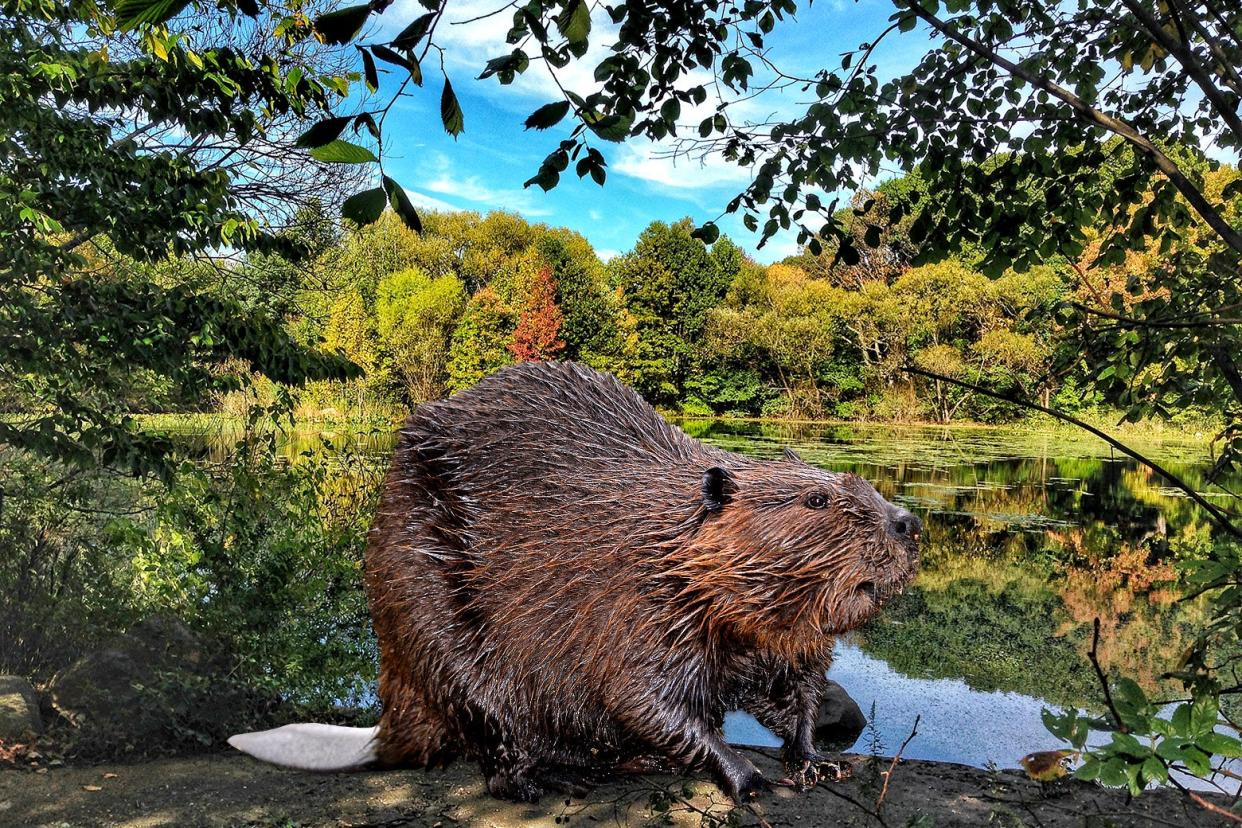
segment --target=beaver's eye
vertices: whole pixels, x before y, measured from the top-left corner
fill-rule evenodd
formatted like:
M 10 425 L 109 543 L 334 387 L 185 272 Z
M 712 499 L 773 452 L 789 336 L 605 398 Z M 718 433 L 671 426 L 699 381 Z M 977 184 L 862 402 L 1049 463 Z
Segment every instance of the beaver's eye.
M 827 504 L 827 500 L 824 495 L 817 493 L 813 493 L 808 495 L 805 501 L 806 507 L 813 509 L 821 509 L 825 508 Z

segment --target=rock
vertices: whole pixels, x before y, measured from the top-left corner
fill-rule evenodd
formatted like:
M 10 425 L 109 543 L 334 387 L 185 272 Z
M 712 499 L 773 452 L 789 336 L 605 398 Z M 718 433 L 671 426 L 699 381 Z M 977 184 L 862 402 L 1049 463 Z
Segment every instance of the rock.
M 42 733 L 43 729 L 42 722 L 39 712 L 38 698 L 30 682 L 18 676 L 0 676 L 0 740 L 18 740 L 29 739 Z
M 253 700 L 245 698 L 227 679 L 227 665 L 209 656 L 201 637 L 176 618 L 157 616 L 145 620 L 86 655 L 54 677 L 48 690 L 56 711 L 77 728 L 77 743 L 86 753 L 101 756 L 157 752 L 184 742 L 206 744 L 220 741 L 233 719 L 253 708 Z
M 834 751 L 847 749 L 855 742 L 867 724 L 867 719 L 858 704 L 854 701 L 840 684 L 829 680 L 828 689 L 821 704 L 815 727 L 816 740 L 821 749 Z

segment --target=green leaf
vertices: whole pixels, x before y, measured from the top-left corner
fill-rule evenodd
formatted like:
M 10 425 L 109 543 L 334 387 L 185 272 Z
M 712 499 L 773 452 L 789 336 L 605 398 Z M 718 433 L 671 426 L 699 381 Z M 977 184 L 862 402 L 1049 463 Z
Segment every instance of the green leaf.
M 1196 739 L 1197 746 L 1206 752 L 1228 758 L 1242 758 L 1242 741 L 1222 733 L 1213 732 Z
M 591 29 L 591 22 L 589 9 L 585 0 L 572 0 L 558 17 L 556 21 L 557 27 L 563 36 L 572 44 L 586 41 Z
M 613 142 L 620 142 L 625 140 L 628 136 L 634 120 L 632 115 L 623 116 L 615 115 L 600 116 L 596 115 L 592 120 L 591 116 L 586 118 L 588 127 L 600 138 Z
M 130 30 L 141 24 L 159 24 L 171 19 L 189 4 L 189 0 L 119 0 L 115 9 L 118 26 L 123 30 Z
M 700 239 L 706 244 L 713 244 L 719 237 L 720 231 L 717 225 L 713 222 L 707 222 L 692 232 L 690 236 Z
M 377 157 L 368 149 L 338 138 L 329 143 L 311 150 L 310 154 L 315 159 L 323 162 L 340 163 L 364 163 L 378 161 Z
M 1121 787 L 1128 784 L 1126 765 L 1121 759 L 1114 757 L 1101 763 L 1098 776 L 1099 781 L 1104 785 L 1110 787 Z
M 421 220 L 411 201 L 402 186 L 388 176 L 384 176 L 382 183 L 389 196 L 389 203 L 408 228 L 419 234 L 423 232 Z
M 1164 783 L 1168 781 L 1168 772 L 1166 767 L 1156 756 L 1150 756 L 1142 763 L 1142 773 L 1146 780 L 1155 782 Z
M 358 48 L 363 62 L 365 83 L 368 89 L 373 92 L 378 90 L 379 84 L 377 69 L 371 52 L 366 49 Z
M 343 217 L 363 226 L 373 223 L 381 216 L 388 201 L 388 196 L 383 188 L 374 188 L 360 192 L 349 198 L 343 203 L 341 212 Z
M 399 33 L 390 44 L 395 48 L 412 49 L 426 35 L 436 15 L 432 12 L 421 16 L 415 20 Z
M 446 76 L 444 87 L 442 92 L 440 109 L 442 122 L 445 130 L 456 138 L 464 129 L 464 116 L 450 82 Z
M 370 14 L 371 10 L 370 5 L 364 4 L 349 7 L 321 15 L 314 21 L 314 29 L 327 45 L 342 45 L 352 40 L 361 30 Z
M 1078 779 L 1085 781 L 1092 781 L 1098 778 L 1101 770 L 1102 766 L 1099 760 L 1093 756 L 1088 756 L 1080 766 L 1073 772 L 1073 776 Z
M 421 86 L 423 79 L 420 63 L 411 55 L 400 53 L 385 46 L 377 44 L 371 48 L 375 56 L 386 62 L 400 67 L 408 71 L 415 84 Z
M 1195 697 L 1191 704 L 1190 715 L 1190 732 L 1196 735 L 1209 733 L 1213 731 L 1217 723 L 1219 708 L 1219 702 L 1215 696 L 1204 694 Z
M 311 149 L 324 146 L 336 140 L 353 119 L 349 116 L 326 119 L 315 124 L 308 129 L 297 138 L 295 143 L 297 147 Z
M 563 119 L 568 112 L 570 106 L 569 101 L 562 101 L 547 104 L 538 108 L 525 120 L 525 129 L 548 129 Z

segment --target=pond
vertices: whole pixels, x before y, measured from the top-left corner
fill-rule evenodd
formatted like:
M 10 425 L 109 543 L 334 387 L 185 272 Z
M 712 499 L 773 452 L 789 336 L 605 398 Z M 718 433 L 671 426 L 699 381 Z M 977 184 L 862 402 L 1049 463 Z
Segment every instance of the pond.
M 1191 502 L 1148 470 L 1083 432 L 971 427 L 913 427 L 702 421 L 681 421 L 680 427 L 706 442 L 748 455 L 777 458 L 785 445 L 795 448 L 807 462 L 827 469 L 855 472 L 872 481 L 885 497 L 918 513 L 926 525 L 921 570 L 914 584 L 874 622 L 839 641 L 830 677 L 842 684 L 873 719 L 853 750 L 891 754 L 903 743 L 919 715 L 918 732 L 903 755 L 980 766 L 1013 767 L 1025 753 L 1062 746 L 1042 727 L 1041 709 L 1073 706 L 1100 712 L 1100 692 L 1087 658 L 1094 618 L 1101 620 L 1100 659 L 1106 669 L 1134 677 L 1152 698 L 1175 698 L 1178 687 L 1159 678 L 1174 665 L 1207 615 L 1204 602 L 1177 602 L 1178 592 L 1164 584 L 1173 574 L 1172 561 L 1203 546 L 1209 527 Z M 1139 447 L 1209 497 L 1221 496 L 1204 482 L 1208 454 L 1204 443 L 1161 439 L 1151 434 Z M 726 734 L 738 743 L 774 745 L 777 740 L 746 715 L 730 714 Z M 355 436 L 363 452 L 385 463 L 393 440 L 389 433 Z M 346 435 L 298 433 L 287 446 L 291 454 Z
M 1041 710 L 1071 706 L 1100 711 L 1100 693 L 1088 660 L 1093 618 L 1101 618 L 1100 658 L 1106 668 L 1133 676 L 1154 698 L 1176 696 L 1177 686 L 1159 679 L 1185 649 L 1206 611 L 1202 603 L 1178 603 L 1177 593 L 1162 583 L 1173 573 L 1171 561 L 1204 541 L 1209 529 L 1190 501 L 1133 460 L 1114 453 L 1107 444 L 1079 432 L 1032 433 L 1021 429 L 840 426 L 686 422 L 681 425 L 704 441 L 747 454 L 776 458 L 784 445 L 793 446 L 807 462 L 835 471 L 853 471 L 871 480 L 886 497 L 920 514 L 926 525 L 922 568 L 914 584 L 874 622 L 839 642 L 830 673 L 873 719 L 852 750 L 890 754 L 902 744 L 919 716 L 918 733 L 903 753 L 908 757 L 1012 768 L 1025 753 L 1064 746 L 1041 725 Z M 1206 450 L 1202 443 L 1147 440 L 1141 448 L 1206 495 L 1217 496 L 1205 488 Z M 732 714 L 728 734 L 734 741 L 772 746 L 778 742 L 747 715 Z

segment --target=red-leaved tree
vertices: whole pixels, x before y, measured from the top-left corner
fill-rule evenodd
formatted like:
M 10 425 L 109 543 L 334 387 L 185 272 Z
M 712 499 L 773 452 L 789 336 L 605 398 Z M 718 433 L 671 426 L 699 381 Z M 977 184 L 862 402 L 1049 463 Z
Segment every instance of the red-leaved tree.
M 562 324 L 562 313 L 555 300 L 556 282 L 550 267 L 541 269 L 532 284 L 527 303 L 520 315 L 509 349 L 518 362 L 540 362 L 552 359 L 566 344 L 557 337 Z

